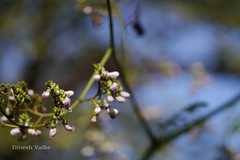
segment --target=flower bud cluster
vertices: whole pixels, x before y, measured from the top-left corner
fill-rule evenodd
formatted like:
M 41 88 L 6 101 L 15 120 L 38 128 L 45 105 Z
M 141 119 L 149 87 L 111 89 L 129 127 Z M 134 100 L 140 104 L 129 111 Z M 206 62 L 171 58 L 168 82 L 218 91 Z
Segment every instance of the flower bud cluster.
M 74 127 L 67 122 L 64 117 L 71 109 L 71 101 L 70 97 L 73 96 L 74 92 L 70 90 L 69 91 L 65 91 L 62 89 L 55 83 L 49 80 L 46 84 L 46 90 L 40 95 L 36 93 L 32 90 L 27 88 L 26 82 L 19 82 L 16 84 L 0 84 L 0 125 L 11 127 L 10 134 L 17 137 L 21 139 L 25 139 L 28 135 L 37 136 L 42 135 L 42 129 L 46 127 L 51 129 L 49 131 L 49 136 L 52 137 L 56 135 L 57 131 L 56 125 L 61 122 L 66 131 L 73 131 Z M 43 121 L 43 115 L 45 115 L 46 108 L 43 103 L 43 99 L 47 98 L 49 97 L 53 98 L 54 102 L 54 106 L 51 113 L 46 113 L 48 118 Z
M 20 122 L 18 124 L 21 126 L 12 129 L 10 130 L 10 134 L 13 136 L 17 136 L 21 138 L 21 139 L 25 139 L 27 136 L 27 134 L 34 136 L 38 136 L 42 134 L 42 131 L 38 129 L 31 128 L 32 122 L 31 124 L 31 119 L 28 114 L 24 113 L 20 114 L 18 121 Z
M 18 105 L 23 105 L 27 104 L 31 102 L 31 98 L 29 94 L 29 91 L 25 82 L 21 81 L 19 82 L 15 85 L 11 86 L 10 91 L 8 97 L 9 101 L 15 102 Z
M 54 137 L 56 135 L 57 131 L 57 127 L 56 127 L 59 122 L 61 122 L 61 123 L 64 127 L 66 131 L 73 131 L 76 129 L 71 125 L 70 125 L 64 117 L 64 116 L 67 112 L 68 111 L 61 109 L 63 108 L 55 107 L 53 109 L 53 113 L 54 113 L 49 123 L 49 129 L 50 127 L 49 133 L 49 137 Z
M 38 129 L 30 128 L 23 128 L 17 127 L 19 128 L 13 128 L 10 130 L 10 134 L 13 136 L 17 136 L 22 139 L 25 139 L 27 136 L 27 134 L 34 136 L 38 136 L 42 134 L 42 131 Z
M 71 90 L 65 91 L 58 86 L 60 85 L 58 85 L 52 81 L 48 81 L 46 84 L 47 90 L 46 90 L 42 93 L 42 97 L 45 98 L 47 98 L 51 96 L 54 100 L 53 115 L 49 123 L 49 129 L 50 127 L 49 133 L 49 137 L 53 137 L 55 136 L 57 132 L 57 128 L 56 127 L 59 122 L 61 122 L 65 129 L 65 130 L 69 131 L 73 131 L 74 129 L 74 127 L 67 123 L 65 119 L 64 120 L 64 115 L 68 114 L 66 113 L 72 111 L 71 106 L 71 101 L 70 97 L 74 95 L 74 91 Z
M 71 101 L 70 97 L 74 95 L 74 91 L 70 90 L 69 91 L 65 91 L 58 86 L 60 85 L 58 85 L 52 81 L 48 81 L 46 84 L 47 90 L 46 90 L 42 93 L 42 97 L 44 98 L 48 98 L 50 95 L 54 100 L 55 106 L 60 108 L 64 108 L 68 110 L 69 111 L 71 111 Z
M 117 79 L 120 75 L 118 71 L 108 72 L 105 68 L 100 66 L 101 65 L 95 65 L 95 71 L 94 80 L 98 82 L 100 92 L 100 96 L 92 101 L 93 102 L 94 110 L 94 114 L 91 120 L 92 122 L 96 122 L 97 120 L 98 115 L 103 111 L 107 111 L 107 112 L 111 118 L 115 118 L 119 113 L 119 111 L 115 108 L 111 107 L 111 103 L 115 101 L 117 102 L 121 102 L 122 103 L 126 101 L 126 99 L 130 97 L 130 95 L 128 92 L 124 91 L 122 86 L 119 80 Z

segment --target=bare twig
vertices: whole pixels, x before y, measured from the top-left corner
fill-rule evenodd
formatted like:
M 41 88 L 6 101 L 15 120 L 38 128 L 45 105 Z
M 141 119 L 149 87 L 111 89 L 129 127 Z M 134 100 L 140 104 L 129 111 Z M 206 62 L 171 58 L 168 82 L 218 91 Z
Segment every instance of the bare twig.
M 143 128 L 145 132 L 148 136 L 151 141 L 151 143 L 155 143 L 156 139 L 156 138 L 150 126 L 143 116 L 139 105 L 133 92 L 127 81 L 126 74 L 125 76 L 124 70 L 119 61 L 116 54 L 115 42 L 114 37 L 114 26 L 112 14 L 111 0 L 107 0 L 107 4 L 109 20 L 110 36 L 110 45 L 112 49 L 112 54 L 113 60 L 117 67 L 118 67 L 119 71 L 122 76 L 121 76 L 123 84 L 126 89 L 131 95 L 131 103 L 133 107 L 133 109 L 137 117 Z

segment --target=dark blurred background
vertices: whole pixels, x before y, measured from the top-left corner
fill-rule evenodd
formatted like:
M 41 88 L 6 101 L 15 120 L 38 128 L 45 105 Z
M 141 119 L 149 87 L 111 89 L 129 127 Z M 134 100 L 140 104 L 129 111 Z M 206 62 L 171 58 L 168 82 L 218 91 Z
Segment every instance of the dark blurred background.
M 116 37 L 118 55 L 123 55 L 122 63 L 127 66 L 128 79 L 141 105 L 143 113 L 157 133 L 161 132 L 157 125 L 160 121 L 176 113 L 188 104 L 198 101 L 203 101 L 209 104 L 209 108 L 219 105 L 237 93 L 240 88 L 239 82 L 240 68 L 240 11 L 240 0 L 203 0 L 199 1 L 185 0 L 180 1 L 174 0 L 142 0 L 140 5 L 138 0 L 117 0 L 119 10 L 114 4 Z M 77 96 L 93 71 L 92 64 L 97 63 L 101 58 L 108 46 L 109 29 L 104 0 L 86 0 L 81 6 L 78 0 L 0 0 L 0 82 L 16 82 L 20 80 L 26 80 L 31 88 L 36 89 L 39 93 L 43 91 L 44 82 L 51 79 L 59 83 L 63 88 L 75 90 Z M 0 138 L 0 160 L 22 159 L 26 160 L 55 159 L 119 160 L 138 159 L 148 146 L 148 140 L 144 133 L 129 104 L 117 105 L 122 114 L 115 120 L 111 120 L 104 116 L 97 125 L 89 122 L 92 109 L 90 105 L 83 105 L 68 116 L 77 128 L 75 133 L 58 132 L 56 138 L 50 139 L 46 135 L 39 138 L 30 138 L 23 142 L 19 142 L 9 134 L 9 129 L 1 127 Z M 237 106 L 215 117 L 202 126 L 179 138 L 172 143 L 161 149 L 154 155 L 152 159 L 171 160 L 240 160 L 240 135 L 238 131 L 240 110 Z M 28 144 L 48 145 L 52 149 L 44 151 L 15 151 L 11 149 L 12 145 L 30 145 Z M 143 30 L 140 34 L 132 22 L 137 18 Z M 108 70 L 113 70 L 117 67 L 110 61 L 107 66 Z M 93 14 L 86 14 L 86 7 L 91 7 Z M 119 19 L 119 12 L 122 16 Z

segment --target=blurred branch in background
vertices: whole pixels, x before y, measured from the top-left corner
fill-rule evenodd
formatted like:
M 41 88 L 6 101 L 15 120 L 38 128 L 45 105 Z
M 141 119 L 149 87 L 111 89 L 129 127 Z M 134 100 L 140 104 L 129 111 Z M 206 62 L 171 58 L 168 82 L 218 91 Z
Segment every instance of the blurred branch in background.
M 121 75 L 122 80 L 123 84 L 126 89 L 131 95 L 131 102 L 134 112 L 136 115 L 145 132 L 148 136 L 151 142 L 151 143 L 155 143 L 156 139 L 156 138 L 150 126 L 147 121 L 142 114 L 140 107 L 138 103 L 132 90 L 127 81 L 127 78 L 123 68 L 120 61 L 119 61 L 117 57 L 115 45 L 114 26 L 112 14 L 111 0 L 107 0 L 107 4 L 109 20 L 110 39 L 110 48 L 112 48 L 112 54 L 113 60 L 116 65 L 118 68 Z
M 182 123 L 180 126 L 181 127 L 177 126 L 172 127 L 171 125 L 173 121 L 175 121 L 175 123 L 177 123 L 176 121 L 179 121 L 179 119 L 176 119 L 175 116 L 175 114 L 173 117 L 166 121 L 166 124 L 163 125 L 166 126 L 165 131 L 161 130 L 160 134 L 159 134 L 156 142 L 150 145 L 150 147 L 146 150 L 141 159 L 142 160 L 149 160 L 154 154 L 157 150 L 163 147 L 177 138 L 183 134 L 188 132 L 198 126 L 204 123 L 211 118 L 216 115 L 226 110 L 227 109 L 234 107 L 240 100 L 240 93 L 234 97 L 223 104 L 208 112 L 199 117 L 192 120 L 191 121 L 183 122 Z M 171 120 L 174 119 L 175 119 L 177 120 Z M 168 123 L 171 122 L 170 124 Z

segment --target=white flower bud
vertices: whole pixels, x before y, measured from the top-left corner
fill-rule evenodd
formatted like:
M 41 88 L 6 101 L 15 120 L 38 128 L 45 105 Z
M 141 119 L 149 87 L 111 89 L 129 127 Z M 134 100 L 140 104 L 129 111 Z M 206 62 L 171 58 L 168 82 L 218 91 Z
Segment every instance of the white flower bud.
M 71 99 L 68 97 L 66 97 L 62 102 L 64 106 L 69 107 L 71 104 Z
M 119 93 L 121 94 L 120 95 L 125 98 L 131 97 L 129 96 L 131 95 L 127 92 L 125 91 L 123 91 Z
M 125 102 L 127 100 L 125 98 L 121 96 L 117 96 L 116 99 L 117 101 L 121 102 Z
M 113 71 L 115 72 L 108 72 L 107 75 L 108 77 L 116 79 L 119 75 L 120 75 L 118 71 Z
M 93 76 L 94 80 L 99 81 L 101 78 L 102 77 L 98 74 L 96 74 Z
M 97 108 L 96 106 L 94 110 L 95 114 L 99 114 L 101 111 L 101 107 L 98 106 Z
M 83 8 L 83 12 L 88 15 L 92 13 L 93 12 L 93 8 L 91 6 L 87 6 Z
M 43 92 L 42 95 L 43 98 L 47 98 L 51 95 L 50 94 L 49 90 L 47 90 Z
M 27 122 L 23 125 L 26 127 L 30 126 L 29 125 L 29 123 Z
M 43 134 L 42 133 L 42 131 L 40 130 L 36 130 L 36 136 Z
M 8 106 L 5 110 L 6 115 L 10 115 L 11 112 L 9 107 Z
M 8 99 L 12 101 L 16 100 L 15 99 L 15 97 L 13 96 L 8 96 Z
M 5 116 L 1 116 L 0 121 L 0 122 L 4 122 L 8 121 L 8 118 Z
M 72 112 L 73 111 L 71 107 L 67 108 L 68 110 L 68 112 Z
M 35 135 L 35 129 L 28 128 L 30 129 L 27 130 L 28 134 L 33 135 Z
M 114 100 L 114 98 L 113 97 L 109 95 L 108 97 L 107 95 L 107 101 L 109 102 L 113 102 Z
M 69 97 L 73 96 L 74 95 L 74 91 L 70 90 L 69 91 L 65 91 L 66 96 Z
M 55 128 L 51 128 L 49 131 L 49 137 L 54 137 L 56 135 L 57 131 L 57 129 Z
M 115 81 L 110 87 L 111 90 L 114 91 L 117 89 L 118 85 Z
M 15 136 L 21 133 L 21 132 L 20 128 L 13 128 L 12 130 L 11 128 L 10 134 L 13 136 Z
M 93 117 L 92 115 L 91 122 L 96 123 L 97 121 L 97 116 L 94 115 Z
M 64 125 L 65 130 L 70 131 L 74 131 L 76 129 L 74 127 L 68 124 Z
M 27 129 L 28 134 L 35 136 L 37 136 L 41 135 L 42 132 L 39 130 L 29 128 L 28 131 Z
M 34 91 L 31 89 L 28 90 L 28 95 L 33 96 L 34 95 Z

